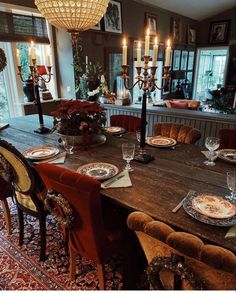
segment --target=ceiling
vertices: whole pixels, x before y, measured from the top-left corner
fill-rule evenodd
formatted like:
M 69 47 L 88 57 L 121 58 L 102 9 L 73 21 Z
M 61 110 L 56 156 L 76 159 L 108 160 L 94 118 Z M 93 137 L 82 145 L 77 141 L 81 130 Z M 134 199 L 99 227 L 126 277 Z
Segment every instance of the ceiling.
M 231 8 L 236 6 L 236 0 L 137 0 L 135 1 L 140 2 L 147 3 L 176 13 L 199 21 L 218 14 Z

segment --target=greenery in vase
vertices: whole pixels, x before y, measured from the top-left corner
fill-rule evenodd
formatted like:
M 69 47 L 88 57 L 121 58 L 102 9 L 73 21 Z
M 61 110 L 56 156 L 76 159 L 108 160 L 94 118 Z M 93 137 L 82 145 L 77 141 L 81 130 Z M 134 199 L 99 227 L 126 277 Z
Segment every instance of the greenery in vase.
M 99 105 L 101 104 L 95 102 L 91 103 L 86 101 L 74 100 L 68 101 L 62 101 L 57 108 L 52 114 L 54 118 L 54 125 L 53 130 L 55 130 L 59 133 L 65 135 L 78 136 L 89 135 L 98 133 L 100 129 L 104 128 L 106 121 L 106 116 L 105 109 Z
M 221 89 L 210 91 L 211 96 L 212 94 L 212 98 L 209 102 L 210 107 L 214 109 L 218 110 L 223 113 L 232 114 L 236 114 L 236 110 L 233 106 L 234 101 L 235 89 L 231 88 L 221 88 Z

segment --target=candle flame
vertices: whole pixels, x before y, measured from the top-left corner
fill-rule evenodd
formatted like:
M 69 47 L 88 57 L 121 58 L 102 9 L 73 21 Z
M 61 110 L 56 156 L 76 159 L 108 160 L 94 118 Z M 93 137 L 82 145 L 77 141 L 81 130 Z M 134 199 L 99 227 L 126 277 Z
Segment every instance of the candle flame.
M 170 47 L 170 39 L 168 39 L 167 42 L 167 46 Z
M 141 47 L 141 43 L 142 42 L 138 41 L 138 46 L 139 50 Z
M 34 41 L 32 39 L 31 41 L 31 47 L 35 46 L 34 45 Z
M 19 49 L 15 50 L 17 51 L 17 54 L 19 57 L 20 53 Z
M 126 38 L 124 38 L 123 41 L 123 46 L 126 46 L 127 45 Z
M 149 28 L 148 27 L 146 34 L 148 37 L 150 33 Z
M 155 39 L 155 43 L 154 41 L 155 45 L 158 45 L 158 37 L 156 35 Z

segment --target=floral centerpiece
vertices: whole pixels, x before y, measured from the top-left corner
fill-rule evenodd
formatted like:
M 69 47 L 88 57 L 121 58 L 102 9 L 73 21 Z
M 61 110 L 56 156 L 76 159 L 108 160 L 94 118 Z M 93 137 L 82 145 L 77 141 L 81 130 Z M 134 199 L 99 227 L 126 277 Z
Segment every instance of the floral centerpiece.
M 92 103 L 86 101 L 74 100 L 70 100 L 68 101 L 61 101 L 59 105 L 55 111 L 51 113 L 54 118 L 54 125 L 53 130 L 56 130 L 59 134 L 63 135 L 72 136 L 82 136 L 85 140 L 89 136 L 97 135 L 104 125 L 105 127 L 106 117 L 105 109 L 96 102 Z

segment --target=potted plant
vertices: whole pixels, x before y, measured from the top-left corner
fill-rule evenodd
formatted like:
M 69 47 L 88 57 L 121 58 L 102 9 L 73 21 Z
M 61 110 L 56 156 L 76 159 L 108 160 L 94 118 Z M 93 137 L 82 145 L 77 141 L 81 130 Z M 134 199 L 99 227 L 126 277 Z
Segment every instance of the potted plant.
M 105 125 L 106 120 L 106 116 L 105 109 L 101 107 L 99 103 L 95 102 L 93 103 L 85 101 L 75 100 L 71 100 L 67 101 L 61 101 L 56 110 L 51 113 L 54 118 L 54 125 L 53 130 L 56 130 L 59 135 L 64 136 L 71 136 L 75 137 L 74 141 L 76 145 L 88 145 L 92 143 L 101 132 L 101 130 Z

